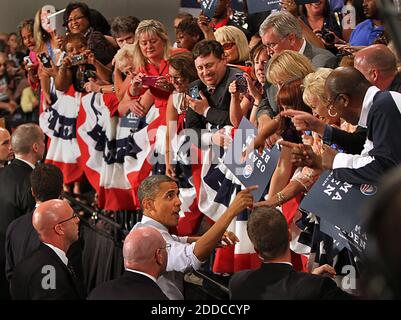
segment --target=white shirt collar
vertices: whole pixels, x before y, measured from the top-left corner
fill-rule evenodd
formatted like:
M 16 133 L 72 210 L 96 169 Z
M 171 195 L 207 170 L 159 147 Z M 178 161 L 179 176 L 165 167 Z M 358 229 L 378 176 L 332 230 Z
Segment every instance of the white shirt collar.
M 52 249 L 62 261 L 67 267 L 68 265 L 68 259 L 65 252 L 62 250 L 50 244 L 43 242 L 46 245 Z
M 306 41 L 303 37 L 303 43 L 299 51 L 297 51 L 301 54 L 305 54 L 304 53 L 306 46 Z
M 288 262 L 265 262 L 263 261 L 264 264 L 286 264 L 292 266 L 293 266 L 292 263 Z
M 131 272 L 140 274 L 149 278 L 155 282 L 157 285 L 157 279 L 154 277 L 146 273 L 139 271 L 127 268 L 125 268 L 125 270 Z
M 35 169 L 35 165 L 34 165 L 31 163 L 27 161 L 17 157 L 14 157 L 17 159 L 27 164 L 33 169 Z
M 168 228 L 163 225 L 159 222 L 145 215 L 143 215 L 142 218 L 141 222 L 144 223 L 145 223 L 149 221 L 151 221 L 153 226 L 157 227 L 157 228 L 168 232 Z
M 370 86 L 372 87 L 369 87 L 365 95 L 362 105 L 362 107 L 359 119 L 358 125 L 363 127 L 366 128 L 367 126 L 367 120 L 370 109 L 373 104 L 373 99 L 376 94 L 376 93 L 381 90 L 375 86 Z

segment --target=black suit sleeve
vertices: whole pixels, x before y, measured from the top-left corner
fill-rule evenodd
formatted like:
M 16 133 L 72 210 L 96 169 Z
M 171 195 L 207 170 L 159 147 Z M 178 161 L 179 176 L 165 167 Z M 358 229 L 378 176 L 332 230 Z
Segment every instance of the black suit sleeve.
M 346 292 L 339 288 L 333 280 L 329 278 L 327 278 L 323 280 L 321 291 L 322 293 L 321 299 L 326 300 L 351 300 L 356 299 L 356 297 Z
M 221 126 L 230 125 L 231 125 L 231 123 L 229 117 L 229 112 L 225 110 L 223 110 L 219 108 L 210 108 L 207 113 L 206 120 L 210 123 Z
M 330 144 L 334 143 L 341 147 L 346 153 L 353 154 L 360 154 L 363 149 L 364 144 L 366 140 L 367 130 L 368 129 L 358 126 L 354 133 L 350 133 L 340 129 L 332 127 L 332 136 Z
M 186 128 L 191 129 L 193 133 L 194 132 L 195 132 L 197 136 L 196 137 L 197 145 L 201 147 L 201 131 L 206 128 L 204 118 L 195 112 L 190 108 L 189 107 L 186 113 Z

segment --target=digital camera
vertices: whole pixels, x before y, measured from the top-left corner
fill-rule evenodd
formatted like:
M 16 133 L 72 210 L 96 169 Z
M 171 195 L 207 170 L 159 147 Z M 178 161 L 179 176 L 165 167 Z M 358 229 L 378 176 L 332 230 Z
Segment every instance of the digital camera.
M 86 59 L 84 55 L 76 55 L 72 57 L 71 60 L 72 65 L 74 66 L 86 61 Z

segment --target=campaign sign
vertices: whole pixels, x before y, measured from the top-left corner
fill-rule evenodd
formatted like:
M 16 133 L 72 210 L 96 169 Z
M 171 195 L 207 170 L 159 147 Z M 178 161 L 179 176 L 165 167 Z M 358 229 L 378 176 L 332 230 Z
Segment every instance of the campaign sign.
M 271 150 L 265 148 L 260 156 L 257 151 L 250 152 L 246 159 L 242 159 L 242 155 L 257 133 L 257 129 L 251 124 L 249 120 L 244 117 L 235 133 L 233 142 L 228 148 L 223 160 L 224 163 L 227 167 L 240 181 L 246 188 L 255 185 L 259 185 L 258 189 L 253 191 L 254 200 L 259 202 L 266 187 L 269 182 L 277 164 L 280 153 L 275 145 Z
M 202 0 L 200 4 L 201 4 L 201 7 L 205 16 L 209 17 L 211 19 L 214 17 L 215 13 L 216 10 L 219 4 L 219 0 Z
M 146 118 L 144 116 L 143 118 L 139 117 L 132 113 L 129 113 L 129 114 L 121 118 L 120 125 L 120 127 L 129 128 L 134 132 L 137 131 L 142 128 Z
M 359 186 L 335 180 L 331 171 L 327 171 L 322 173 L 319 179 L 308 193 L 300 204 L 300 208 L 316 215 L 330 223 L 341 228 L 349 234 L 354 233 L 357 229 L 361 234 L 361 227 L 364 221 L 360 211 L 367 200 L 372 198 L 376 194 L 378 190 L 376 186 L 364 184 Z
M 247 0 L 248 9 L 248 13 L 251 14 L 259 12 L 262 12 L 275 10 L 279 10 L 281 6 L 280 5 L 280 0 Z

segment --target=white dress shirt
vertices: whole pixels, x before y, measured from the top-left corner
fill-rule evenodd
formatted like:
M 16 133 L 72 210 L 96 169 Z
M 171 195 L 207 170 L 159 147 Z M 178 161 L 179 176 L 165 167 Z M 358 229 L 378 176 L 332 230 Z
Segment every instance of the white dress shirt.
M 68 266 L 68 259 L 65 252 L 62 250 L 50 244 L 42 242 L 46 245 L 52 249 L 57 255 L 66 266 Z

